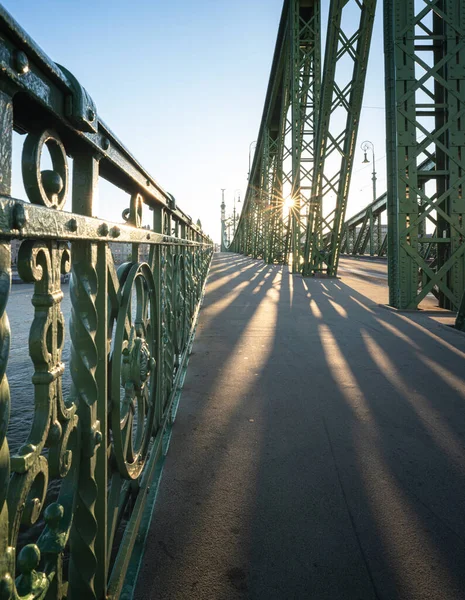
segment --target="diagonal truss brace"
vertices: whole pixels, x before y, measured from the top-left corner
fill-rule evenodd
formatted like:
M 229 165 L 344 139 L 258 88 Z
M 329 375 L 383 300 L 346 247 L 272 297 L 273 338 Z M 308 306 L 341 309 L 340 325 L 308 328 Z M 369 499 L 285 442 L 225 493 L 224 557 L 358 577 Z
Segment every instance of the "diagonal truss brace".
M 321 107 L 315 144 L 317 150 L 306 234 L 302 271 L 305 276 L 324 271 L 331 276 L 336 276 L 342 236 L 342 227 L 345 215 L 359 123 L 376 5 L 376 0 L 331 0 L 323 73 Z M 357 27 L 353 31 L 348 28 L 345 17 L 348 10 L 356 14 Z

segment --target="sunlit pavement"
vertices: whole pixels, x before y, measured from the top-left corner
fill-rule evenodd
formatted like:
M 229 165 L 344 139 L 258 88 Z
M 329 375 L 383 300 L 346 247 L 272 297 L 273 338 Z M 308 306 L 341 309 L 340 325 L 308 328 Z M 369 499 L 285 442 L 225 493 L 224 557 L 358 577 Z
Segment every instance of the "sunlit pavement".
M 384 282 L 344 276 L 340 279 L 303 279 L 289 274 L 287 269 L 236 255 L 216 254 L 210 275 L 193 353 L 165 467 L 135 599 L 331 599 L 338 600 L 465 599 L 465 336 L 440 323 L 430 314 L 397 313 L 379 305 L 388 299 Z

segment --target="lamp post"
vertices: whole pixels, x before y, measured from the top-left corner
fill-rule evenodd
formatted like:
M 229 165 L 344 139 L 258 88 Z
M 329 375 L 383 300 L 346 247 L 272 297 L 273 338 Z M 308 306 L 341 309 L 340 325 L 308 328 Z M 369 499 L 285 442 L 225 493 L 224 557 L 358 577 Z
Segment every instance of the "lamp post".
M 250 176 L 251 166 L 251 158 L 252 146 L 257 144 L 257 141 L 252 141 L 249 145 L 249 166 L 247 178 L 248 180 Z
M 372 174 L 373 196 L 373 204 L 376 200 L 376 182 L 375 159 L 374 145 L 371 141 L 367 140 L 361 144 L 361 148 L 364 153 L 364 157 L 363 164 L 367 164 L 370 162 L 367 157 L 367 153 L 370 148 L 372 152 Z M 370 255 L 374 257 L 374 224 L 373 207 L 369 210 L 370 234 Z M 381 243 L 380 238 L 381 223 L 380 219 L 380 215 L 378 215 L 378 251 Z
M 367 157 L 367 153 L 370 148 L 372 152 L 372 171 L 373 193 L 373 202 L 377 201 L 376 200 L 376 179 L 375 162 L 375 158 L 374 145 L 371 141 L 367 140 L 361 144 L 361 148 L 364 153 L 364 157 L 363 164 L 367 164 L 370 162 Z
M 235 235 L 236 227 L 236 192 L 240 192 L 238 194 L 238 201 L 237 199 L 238 204 L 241 202 L 240 198 L 240 194 L 241 190 L 237 188 L 234 192 L 233 203 L 233 236 Z
M 220 249 L 222 253 L 226 250 L 225 246 L 226 218 L 225 210 L 226 206 L 225 204 L 224 197 L 225 188 L 221 188 L 222 193 L 221 214 L 221 244 Z
M 230 217 L 225 220 L 226 233 L 227 233 L 226 237 L 228 245 L 229 246 L 231 242 L 231 234 L 230 230 L 232 221 L 232 218 Z

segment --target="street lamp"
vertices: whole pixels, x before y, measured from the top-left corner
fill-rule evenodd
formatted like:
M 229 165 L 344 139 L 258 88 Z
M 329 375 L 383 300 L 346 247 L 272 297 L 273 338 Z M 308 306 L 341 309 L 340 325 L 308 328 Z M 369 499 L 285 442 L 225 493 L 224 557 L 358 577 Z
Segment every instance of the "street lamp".
M 240 198 L 240 194 L 241 190 L 237 188 L 234 192 L 233 203 L 233 236 L 235 235 L 236 227 L 236 192 L 238 192 L 238 201 L 237 199 L 238 205 L 241 201 Z
M 222 253 L 224 251 L 224 247 L 226 228 L 226 213 L 225 211 L 226 207 L 224 197 L 225 188 L 221 188 L 222 195 L 221 212 L 221 244 L 220 248 Z
M 249 145 L 249 166 L 247 178 L 248 180 L 250 176 L 251 164 L 251 158 L 252 146 L 257 144 L 257 141 L 252 141 Z
M 373 204 L 376 200 L 376 180 L 375 161 L 374 144 L 368 140 L 361 143 L 361 148 L 364 153 L 364 157 L 363 164 L 367 164 L 370 162 L 367 157 L 367 152 L 370 148 L 372 151 L 372 162 L 373 168 L 372 173 L 373 195 Z M 375 249 L 374 238 L 374 225 L 375 219 L 373 213 L 373 206 L 369 211 L 369 219 L 370 251 L 370 255 L 374 256 Z M 381 242 L 380 240 L 381 236 L 381 222 L 379 214 L 378 216 L 377 223 L 378 233 L 377 231 L 378 243 L 378 252 Z
M 367 157 L 367 153 L 371 148 L 372 154 L 372 164 L 373 168 L 372 172 L 373 194 L 373 202 L 377 201 L 376 200 L 376 183 L 375 158 L 374 145 L 371 141 L 367 140 L 361 144 L 361 148 L 364 153 L 364 159 L 361 164 L 367 164 L 370 162 Z

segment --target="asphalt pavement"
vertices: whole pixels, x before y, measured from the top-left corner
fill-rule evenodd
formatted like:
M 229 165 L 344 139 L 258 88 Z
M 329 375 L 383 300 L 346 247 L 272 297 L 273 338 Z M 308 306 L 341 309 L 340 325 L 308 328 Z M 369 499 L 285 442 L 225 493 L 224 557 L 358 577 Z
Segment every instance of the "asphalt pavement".
M 217 254 L 214 258 L 185 385 L 164 470 L 135 596 L 136 600 L 272 600 L 305 599 L 326 600 L 456 600 L 465 598 L 465 335 L 447 327 L 448 317 L 441 323 L 428 314 L 402 313 L 386 309 L 387 288 L 384 282 L 342 275 L 342 279 L 313 279 L 290 275 L 286 268 L 231 254 Z

